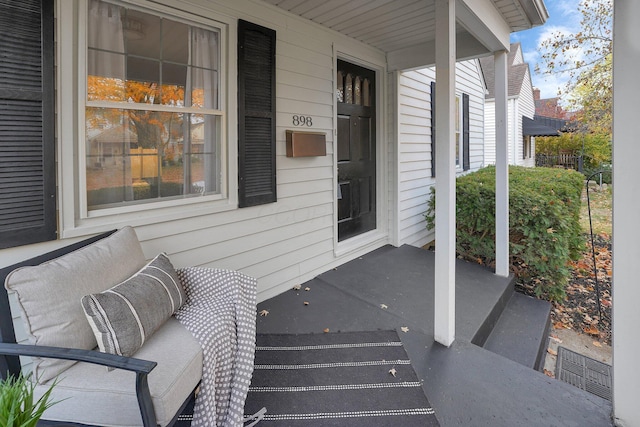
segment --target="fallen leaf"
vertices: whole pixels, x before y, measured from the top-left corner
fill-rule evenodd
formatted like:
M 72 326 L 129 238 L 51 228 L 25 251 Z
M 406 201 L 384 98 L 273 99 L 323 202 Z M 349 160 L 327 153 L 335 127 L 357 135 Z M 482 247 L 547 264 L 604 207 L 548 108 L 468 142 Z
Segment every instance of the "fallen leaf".
M 306 287 L 304 290 L 308 292 L 309 291 L 312 289 L 310 287 Z
M 389 370 L 389 373 L 395 377 L 396 377 L 397 372 L 395 368 L 393 368 Z
M 265 309 L 264 309 L 259 312 L 260 317 L 261 316 L 264 317 L 268 315 L 269 313 L 269 311 Z
M 547 233 L 551 234 L 554 233 L 555 230 L 552 228 L 548 228 L 547 231 Z
M 382 309 L 386 309 L 389 307 L 385 304 L 380 304 L 380 308 Z
M 547 352 L 553 356 L 557 356 L 557 351 L 550 348 L 549 349 L 548 347 Z
M 556 329 L 565 329 L 565 326 L 563 322 L 559 321 L 557 322 L 555 322 L 553 326 L 555 330 Z
M 303 303 L 306 307 L 307 305 L 308 307 L 309 303 L 308 301 L 304 301 Z
M 601 348 L 602 346 L 602 344 L 600 342 L 596 341 L 594 341 L 593 344 L 595 346 Z
M 407 333 L 409 330 L 409 328 L 405 326 L 403 326 L 400 328 L 402 332 Z
M 326 328 L 322 331 L 325 333 L 329 333 L 330 331 L 330 329 L 328 328 Z
M 594 336 L 599 336 L 600 333 L 598 329 L 592 326 L 583 329 L 585 333 Z
M 556 336 L 552 335 L 551 334 L 550 339 L 559 344 L 561 344 L 563 341 L 559 338 Z
M 301 285 L 298 284 L 298 285 L 293 286 L 293 290 L 299 290 L 301 289 Z
M 548 377 L 555 378 L 555 377 L 554 373 L 546 369 L 544 369 L 544 374 L 548 376 Z

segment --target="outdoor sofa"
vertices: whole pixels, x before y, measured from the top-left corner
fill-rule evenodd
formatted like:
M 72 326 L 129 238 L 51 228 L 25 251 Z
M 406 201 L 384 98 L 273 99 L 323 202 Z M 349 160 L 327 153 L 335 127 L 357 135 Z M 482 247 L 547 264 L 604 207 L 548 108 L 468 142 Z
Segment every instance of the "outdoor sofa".
M 162 254 L 150 261 L 146 260 L 134 230 L 128 226 L 120 230 L 104 234 L 0 270 L 0 283 L 15 294 L 20 313 L 10 313 L 7 291 L 2 287 L 0 294 L 0 367 L 3 379 L 9 374 L 17 375 L 22 369 L 18 356 L 32 356 L 33 377 L 37 378 L 36 395 L 41 395 L 57 380 L 51 398 L 58 402 L 46 411 L 43 419 L 80 425 L 119 426 L 165 426 L 173 424 L 198 387 L 202 377 L 203 367 L 203 351 L 198 341 L 165 307 L 156 307 L 167 303 L 167 294 L 160 303 L 157 295 L 130 299 L 142 305 L 135 313 L 140 313 L 139 325 L 144 324 L 146 329 L 130 336 L 119 331 L 109 331 L 101 336 L 100 314 L 90 316 L 93 295 L 103 295 L 112 287 L 158 271 L 172 284 L 178 277 L 167 257 Z M 15 344 L 15 329 L 22 327 L 17 315 L 22 317 L 29 344 Z M 123 356 L 101 352 L 96 347 L 98 342 L 107 347 L 118 345 L 126 350 Z M 180 290 L 170 289 L 167 293 L 175 309 L 176 301 L 184 298 Z M 132 358 L 126 355 L 141 345 Z M 157 329 L 153 331 L 147 322 L 155 322 Z M 125 318 L 116 310 L 109 315 Z M 99 304 L 92 309 L 98 311 L 103 307 Z

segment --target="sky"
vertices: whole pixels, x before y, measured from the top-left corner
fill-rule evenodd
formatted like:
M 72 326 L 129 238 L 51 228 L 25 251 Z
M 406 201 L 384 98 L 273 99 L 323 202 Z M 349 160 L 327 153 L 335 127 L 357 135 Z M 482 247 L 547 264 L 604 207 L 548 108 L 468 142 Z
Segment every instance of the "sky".
M 551 34 L 558 31 L 569 33 L 574 33 L 579 30 L 581 15 L 578 11 L 579 0 L 545 0 L 545 4 L 549 13 L 549 18 L 543 26 L 511 34 L 511 43 L 521 42 L 525 62 L 528 62 L 531 73 L 533 85 L 541 90 L 541 98 L 547 98 L 558 97 L 558 88 L 563 88 L 567 80 L 567 76 L 552 74 L 535 73 L 535 65 L 539 63 L 543 65 L 540 59 L 540 51 L 539 47 L 542 41 L 547 38 Z

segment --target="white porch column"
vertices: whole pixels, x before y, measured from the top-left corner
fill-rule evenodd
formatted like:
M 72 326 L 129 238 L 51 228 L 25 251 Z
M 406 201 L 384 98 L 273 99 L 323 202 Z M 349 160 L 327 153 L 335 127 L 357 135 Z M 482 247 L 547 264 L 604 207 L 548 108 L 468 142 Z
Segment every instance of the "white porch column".
M 638 142 L 638 101 L 640 94 L 637 65 L 640 57 L 640 28 L 636 20 L 640 14 L 640 3 L 636 0 L 614 0 L 613 119 L 613 306 L 613 406 L 616 426 L 640 426 L 640 414 L 638 398 L 640 394 L 640 372 L 638 368 L 638 353 L 640 349 L 640 335 L 637 328 L 640 323 L 640 311 L 638 307 L 640 300 L 640 286 L 638 265 L 640 258 L 640 228 L 638 222 L 640 207 L 640 188 L 636 180 L 637 163 L 640 156 L 640 146 Z
M 507 84 L 507 51 L 495 52 L 495 114 L 496 136 L 496 206 L 495 210 L 496 232 L 496 274 L 505 277 L 509 275 L 509 193 L 508 170 L 508 137 Z
M 436 194 L 435 235 L 436 243 L 435 260 L 434 337 L 436 341 L 448 347 L 452 344 L 455 338 L 455 238 L 456 226 L 455 203 L 455 70 L 456 47 L 455 32 L 456 0 L 437 0 L 436 5 L 436 97 L 435 101 L 436 121 Z

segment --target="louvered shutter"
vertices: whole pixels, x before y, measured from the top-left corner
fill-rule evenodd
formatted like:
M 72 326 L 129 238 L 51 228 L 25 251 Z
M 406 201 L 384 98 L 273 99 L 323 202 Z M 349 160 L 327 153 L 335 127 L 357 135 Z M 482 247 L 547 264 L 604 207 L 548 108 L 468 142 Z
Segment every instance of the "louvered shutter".
M 469 119 L 469 94 L 462 94 L 462 115 L 463 113 L 462 122 L 463 130 L 462 134 L 463 146 L 463 170 L 468 171 L 470 168 L 470 142 Z
M 238 26 L 238 72 L 239 138 L 239 207 L 255 206 L 276 201 L 275 103 L 275 57 L 276 31 L 241 20 Z
M 43 0 L 0 0 L 0 248 L 5 248 L 56 239 L 55 167 L 54 144 L 53 39 L 53 1 Z
M 432 80 L 431 85 L 430 101 L 431 109 L 431 177 L 435 177 L 435 172 L 436 159 L 435 161 L 436 147 L 435 133 L 436 129 L 435 110 L 435 82 Z

